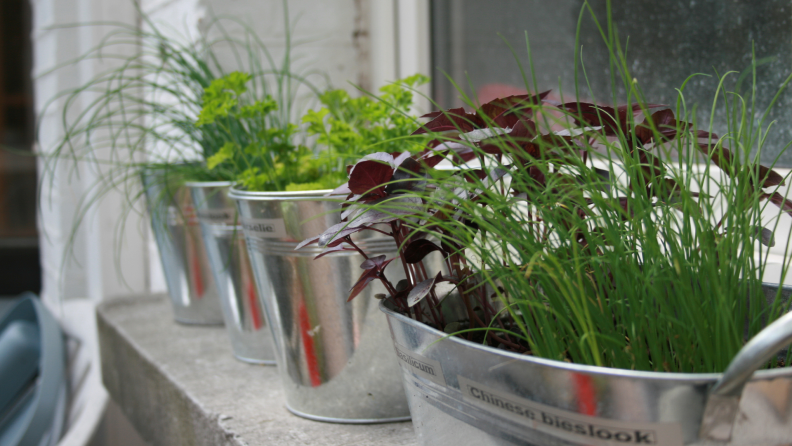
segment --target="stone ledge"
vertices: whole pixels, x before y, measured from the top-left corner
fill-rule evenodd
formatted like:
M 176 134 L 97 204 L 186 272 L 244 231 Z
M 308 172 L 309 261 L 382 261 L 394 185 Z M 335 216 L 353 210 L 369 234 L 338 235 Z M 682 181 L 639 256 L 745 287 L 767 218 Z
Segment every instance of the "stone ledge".
M 185 326 L 174 322 L 168 300 L 161 296 L 135 296 L 101 304 L 96 311 L 104 386 L 144 439 L 154 445 L 235 445 L 338 445 L 383 446 L 416 444 L 412 423 L 408 422 L 373 425 L 346 425 L 317 422 L 300 418 L 285 410 L 285 399 L 275 367 L 245 364 L 233 358 L 229 340 L 222 327 Z

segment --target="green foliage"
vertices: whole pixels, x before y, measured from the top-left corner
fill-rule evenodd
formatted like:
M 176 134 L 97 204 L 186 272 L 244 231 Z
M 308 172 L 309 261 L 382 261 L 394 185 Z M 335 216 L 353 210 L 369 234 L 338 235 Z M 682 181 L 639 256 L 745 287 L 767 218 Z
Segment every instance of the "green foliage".
M 425 217 L 431 233 L 451 245 L 466 248 L 462 262 L 470 268 L 468 295 L 488 317 L 481 323 L 471 316 L 470 327 L 488 333 L 481 342 L 514 345 L 519 351 L 554 360 L 635 370 L 706 373 L 723 372 L 744 343 L 785 311 L 780 298 L 768 301 L 761 288 L 769 253 L 757 236 L 769 220 L 771 232 L 790 211 L 792 204 L 778 187 L 783 183 L 781 176 L 758 165 L 769 124 L 756 118 L 763 114 L 744 106 L 755 101 L 723 88 L 725 76 L 717 80 L 725 101 L 714 100 L 712 108 L 723 107 L 730 118 L 728 133 L 721 138 L 696 123 L 694 109 L 688 109 L 681 91 L 670 121 L 654 124 L 646 106 L 620 121 L 603 108 L 585 118 L 598 124 L 568 139 L 539 134 L 528 143 L 507 137 L 490 139 L 487 153 L 474 144 L 471 148 L 488 163 L 479 179 L 501 168 L 511 174 L 496 182 L 438 182 L 429 202 L 432 210 L 452 206 L 458 220 L 429 212 Z M 609 39 L 614 84 L 623 87 L 629 104 L 648 104 L 628 69 L 618 43 Z M 572 121 L 586 122 L 577 112 L 568 113 L 566 121 L 541 112 L 548 104 L 534 106 L 536 117 L 566 129 Z M 472 283 L 495 289 L 500 305 L 491 304 Z M 493 157 L 494 145 L 501 149 L 504 157 Z M 460 190 L 476 199 L 459 200 Z M 578 110 L 579 98 L 565 109 Z M 783 272 L 788 270 L 790 258 L 783 258 Z M 639 141 L 638 132 L 643 132 L 650 141 Z M 598 92 L 588 92 L 593 97 L 608 97 Z M 767 366 L 776 367 L 775 357 Z
M 417 74 L 380 88 L 380 97 L 364 96 L 353 98 L 344 90 L 332 90 L 322 94 L 319 98 L 324 107 L 317 111 L 310 110 L 301 120 L 307 125 L 307 135 L 317 136 L 317 142 L 324 150 L 318 154 L 321 168 L 337 185 L 343 183 L 346 177 L 346 166 L 364 155 L 376 152 L 394 152 L 407 150 L 413 152 L 421 150 L 427 138 L 423 137 L 404 138 L 419 126 L 415 119 L 408 114 L 413 102 L 413 89 L 428 82 L 430 78 Z
M 408 115 L 413 102 L 413 88 L 428 82 L 428 77 L 416 75 L 401 80 L 380 89 L 382 94 L 378 97 L 364 96 L 353 98 L 344 90 L 330 90 L 318 96 L 323 108 L 316 110 L 308 110 L 302 118 L 305 133 L 310 137 L 315 137 L 318 148 L 316 152 L 306 145 L 292 142 L 299 131 L 293 124 L 283 127 L 264 127 L 256 133 L 248 146 L 226 143 L 216 155 L 209 159 L 211 169 L 224 165 L 238 172 L 237 181 L 247 190 L 274 191 L 293 191 L 323 189 L 332 189 L 344 182 L 346 175 L 346 166 L 362 156 L 374 152 L 404 150 L 405 144 L 404 136 L 417 127 L 415 118 Z M 206 90 L 204 106 L 197 124 L 216 122 L 222 126 L 223 119 L 238 122 L 240 127 L 246 127 L 245 121 L 263 122 L 274 105 L 266 100 L 242 106 L 239 99 L 245 92 L 244 79 L 250 79 L 239 73 L 232 73 L 233 78 L 227 77 L 219 80 Z M 412 150 L 421 149 L 425 136 L 407 139 L 407 146 Z
M 41 117 L 60 112 L 63 137 L 43 155 L 42 188 L 55 186 L 54 180 L 65 174 L 73 178 L 89 170 L 93 179 L 76 207 L 72 235 L 90 209 L 113 190 L 124 195 L 124 209 L 118 219 L 117 232 L 122 235 L 127 215 L 140 211 L 139 201 L 143 198 L 140 182 L 141 173 L 153 169 L 166 172 L 155 178 L 169 178 L 168 187 L 175 187 L 187 181 L 235 180 L 242 170 L 250 168 L 241 152 L 249 158 L 260 152 L 266 143 L 282 148 L 292 146 L 291 141 L 296 130 L 291 119 L 302 114 L 294 106 L 295 101 L 310 107 L 310 96 L 317 91 L 305 76 L 292 70 L 290 30 L 287 2 L 283 0 L 286 28 L 283 57 L 276 61 L 252 28 L 243 21 L 230 17 L 206 18 L 201 35 L 213 37 L 174 36 L 176 30 L 150 20 L 142 10 L 138 10 L 142 23 L 131 25 L 102 23 L 70 24 L 62 27 L 96 28 L 104 37 L 94 48 L 56 67 L 52 71 L 68 69 L 83 63 L 107 67 L 81 85 L 60 92 L 46 102 Z M 323 74 L 311 71 L 311 79 Z M 261 163 L 260 170 L 270 169 Z M 232 71 L 244 67 L 244 72 Z M 166 193 L 157 199 L 167 199 Z M 148 203 L 155 209 L 158 203 Z
M 299 157 L 305 150 L 296 148 L 292 141 L 297 130 L 296 125 L 278 119 L 270 114 L 278 110 L 278 106 L 271 96 L 267 95 L 262 99 L 258 99 L 249 94 L 247 84 L 253 79 L 250 74 L 239 72 L 234 72 L 213 81 L 205 90 L 203 96 L 203 106 L 195 125 L 199 127 L 210 125 L 217 126 L 228 134 L 229 138 L 215 154 L 207 158 L 206 167 L 211 171 L 222 167 L 233 175 L 239 175 L 241 186 L 254 190 L 270 187 L 280 189 L 284 184 L 284 177 L 290 169 L 288 163 L 292 154 L 297 153 Z
M 393 169 L 361 160 L 348 179 L 361 191 L 350 204 L 345 223 L 360 232 L 376 224 L 387 224 L 400 252 L 406 280 L 398 284 L 389 283 L 378 264 L 368 261 L 349 298 L 375 278 L 386 284 L 394 310 L 475 342 L 558 361 L 635 370 L 702 373 L 723 372 L 747 341 L 789 309 L 780 291 L 766 297 L 761 283 L 768 267 L 772 236 L 792 214 L 787 178 L 758 162 L 772 123 L 767 121 L 768 111 L 755 110 L 756 63 L 749 67 L 755 83 L 748 98 L 726 88 L 729 73 L 715 78 L 720 95 L 713 100 L 711 117 L 719 107 L 728 118 L 728 132 L 720 136 L 695 120 L 695 107 L 686 103 L 682 86 L 675 106 L 649 105 L 629 69 L 611 21 L 600 29 L 610 53 L 612 92 L 588 91 L 589 98 L 613 98 L 611 105 L 583 101 L 579 91 L 574 100 L 561 104 L 529 95 L 498 99 L 479 107 L 470 100 L 474 113 L 445 112 L 422 127 L 446 144 L 434 145 L 432 153 L 456 164 L 452 171 L 432 172 L 427 156 L 419 156 Z M 790 234 L 783 234 L 782 282 L 790 266 Z M 440 251 L 445 261 L 439 276 L 434 262 L 422 263 L 425 255 Z M 453 287 L 457 292 L 442 298 L 437 282 Z M 771 108 L 792 79 L 790 75 L 771 102 Z M 619 89 L 627 95 L 621 105 L 616 99 Z M 777 367 L 775 356 L 765 366 Z

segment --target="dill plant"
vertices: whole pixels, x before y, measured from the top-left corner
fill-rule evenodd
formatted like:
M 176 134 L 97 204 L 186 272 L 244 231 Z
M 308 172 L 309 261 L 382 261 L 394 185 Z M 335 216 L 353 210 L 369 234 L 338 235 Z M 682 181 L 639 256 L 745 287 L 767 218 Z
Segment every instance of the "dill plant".
M 253 136 L 254 142 L 246 145 L 228 141 L 220 151 L 208 159 L 208 168 L 222 167 L 235 172 L 239 187 L 252 191 L 297 191 L 331 189 L 342 183 L 346 177 L 347 166 L 362 156 L 379 151 L 420 150 L 422 144 L 414 139 L 406 142 L 399 138 L 417 125 L 417 120 L 409 115 L 413 102 L 413 89 L 429 81 L 424 75 L 414 75 L 381 87 L 379 96 L 368 94 L 353 98 L 343 89 L 332 89 L 320 94 L 318 99 L 322 107 L 317 110 L 308 110 L 301 118 L 301 128 L 291 124 L 284 129 L 276 128 L 266 129 Z M 228 79 L 216 80 L 225 98 L 221 100 L 206 100 L 197 125 L 215 124 L 223 126 L 226 120 L 242 124 L 250 116 L 245 112 L 256 105 L 243 105 L 234 97 L 244 92 L 243 88 L 220 85 Z M 299 130 L 314 141 L 315 148 L 293 141 L 293 137 Z M 260 102 L 258 106 L 265 114 L 276 105 Z M 217 95 L 210 87 L 206 94 L 213 97 Z

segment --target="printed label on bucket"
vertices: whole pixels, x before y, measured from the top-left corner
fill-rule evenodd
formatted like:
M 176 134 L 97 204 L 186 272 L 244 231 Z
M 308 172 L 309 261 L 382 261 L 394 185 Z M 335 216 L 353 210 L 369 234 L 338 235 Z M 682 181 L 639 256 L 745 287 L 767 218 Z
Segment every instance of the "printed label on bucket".
M 446 386 L 445 380 L 440 363 L 437 361 L 409 351 L 410 350 L 394 342 L 394 348 L 402 366 L 416 375 L 442 386 Z
M 286 238 L 287 234 L 284 221 L 283 219 L 246 218 L 241 218 L 241 224 L 246 234 L 263 238 Z
M 559 409 L 512 395 L 480 384 L 458 375 L 460 387 L 464 400 L 486 411 L 509 419 L 550 435 L 583 445 L 605 446 L 626 445 L 682 446 L 683 442 L 679 423 L 626 422 L 583 415 Z
M 210 224 L 225 224 L 230 225 L 234 224 L 235 216 L 235 210 L 232 208 L 224 208 L 220 209 L 202 209 L 198 210 L 198 216 L 201 221 Z

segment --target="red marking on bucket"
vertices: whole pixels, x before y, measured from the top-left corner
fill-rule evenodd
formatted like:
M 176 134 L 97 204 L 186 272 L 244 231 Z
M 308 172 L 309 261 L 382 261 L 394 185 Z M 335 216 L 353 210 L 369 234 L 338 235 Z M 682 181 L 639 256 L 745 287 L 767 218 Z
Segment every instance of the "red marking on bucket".
M 260 313 L 256 291 L 254 284 L 246 277 L 246 292 L 248 299 L 252 321 L 253 325 L 256 330 L 260 329 L 262 325 L 262 317 Z
M 321 378 L 318 361 L 316 356 L 313 338 L 310 332 L 312 328 L 310 323 L 310 319 L 306 308 L 304 302 L 300 302 L 298 309 L 298 315 L 302 341 L 305 352 L 309 376 L 312 388 L 321 385 Z
M 199 257 L 198 246 L 195 242 L 193 235 L 188 232 L 186 236 L 187 254 L 190 264 L 191 274 L 190 274 L 193 287 L 196 293 L 196 299 L 202 299 L 205 289 L 202 277 L 202 270 Z
M 593 379 L 588 375 L 574 373 L 573 378 L 577 398 L 578 412 L 582 414 L 593 416 L 596 415 L 596 409 L 597 405 L 596 398 L 596 394 Z

